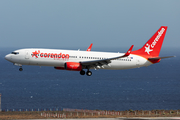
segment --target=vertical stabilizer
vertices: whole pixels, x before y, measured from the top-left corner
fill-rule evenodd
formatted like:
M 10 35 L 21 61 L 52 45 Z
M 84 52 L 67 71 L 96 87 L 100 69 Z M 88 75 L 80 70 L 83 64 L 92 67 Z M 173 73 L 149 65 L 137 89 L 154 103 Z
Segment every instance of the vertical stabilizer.
M 167 26 L 161 26 L 157 32 L 151 37 L 141 49 L 134 51 L 132 51 L 132 54 L 134 54 L 148 58 L 151 57 L 158 57 L 160 52 L 163 41 L 167 30 Z

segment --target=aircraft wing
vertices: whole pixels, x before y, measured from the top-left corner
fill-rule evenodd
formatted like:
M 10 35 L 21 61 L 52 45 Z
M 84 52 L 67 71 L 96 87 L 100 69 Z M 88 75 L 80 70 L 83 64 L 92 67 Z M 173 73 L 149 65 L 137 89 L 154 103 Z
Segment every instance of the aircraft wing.
M 124 55 L 111 58 L 106 59 L 94 60 L 88 61 L 84 61 L 80 62 L 82 66 L 85 66 L 89 68 L 92 67 L 100 66 L 105 65 L 107 65 L 112 62 L 110 61 L 112 60 L 125 57 L 129 56 L 132 50 L 134 45 L 133 44 L 130 48 Z

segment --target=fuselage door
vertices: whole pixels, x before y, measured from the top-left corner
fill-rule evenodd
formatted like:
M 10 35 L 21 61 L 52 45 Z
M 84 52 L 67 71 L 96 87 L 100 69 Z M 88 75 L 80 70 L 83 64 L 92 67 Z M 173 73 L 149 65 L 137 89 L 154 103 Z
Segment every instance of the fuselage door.
M 139 66 L 140 66 L 140 61 L 137 57 L 136 61 L 136 65 Z
M 25 59 L 29 59 L 29 54 L 28 53 L 30 52 L 26 51 L 25 52 Z

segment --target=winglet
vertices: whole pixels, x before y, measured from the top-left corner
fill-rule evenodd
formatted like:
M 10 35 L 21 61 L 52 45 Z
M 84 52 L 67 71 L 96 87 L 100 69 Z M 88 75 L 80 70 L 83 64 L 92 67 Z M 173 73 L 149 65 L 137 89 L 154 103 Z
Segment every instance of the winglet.
M 134 46 L 133 44 L 128 51 L 127 51 L 123 57 L 125 57 L 130 55 L 132 50 Z
M 91 51 L 92 45 L 94 44 L 90 43 L 92 44 L 88 47 L 87 51 Z

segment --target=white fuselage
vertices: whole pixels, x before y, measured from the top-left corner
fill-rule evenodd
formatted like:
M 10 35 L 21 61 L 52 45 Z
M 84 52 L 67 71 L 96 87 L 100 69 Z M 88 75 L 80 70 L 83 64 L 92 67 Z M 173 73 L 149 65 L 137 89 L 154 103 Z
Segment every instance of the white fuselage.
M 5 56 L 5 59 L 15 64 L 16 65 L 22 66 L 23 65 L 31 65 L 44 66 L 63 67 L 66 62 L 79 62 L 95 60 L 106 59 L 115 57 L 123 55 L 125 53 L 121 53 L 101 52 L 97 52 L 89 51 L 91 52 L 85 51 L 71 50 L 51 49 L 42 49 L 38 48 L 34 49 L 35 48 L 31 49 L 22 49 L 14 51 L 14 52 L 18 54 L 12 54 L 12 53 Z M 129 69 L 141 67 L 146 66 L 153 64 L 145 58 L 135 55 L 131 54 L 127 57 L 121 58 L 113 60 L 110 61 L 112 62 L 106 65 L 105 63 L 103 66 L 97 66 L 96 68 L 92 67 L 89 69 L 109 69 L 114 70 Z

